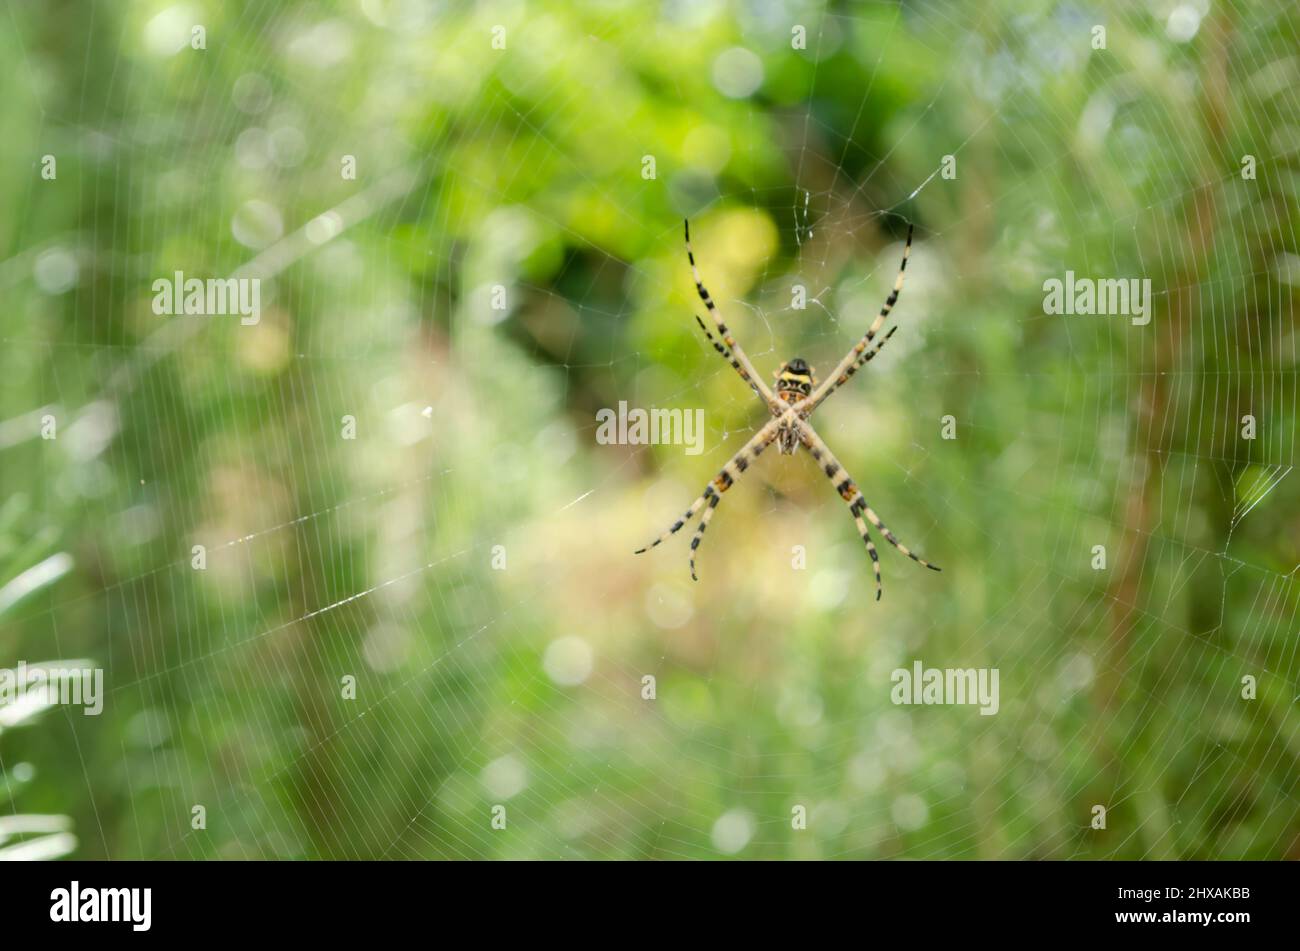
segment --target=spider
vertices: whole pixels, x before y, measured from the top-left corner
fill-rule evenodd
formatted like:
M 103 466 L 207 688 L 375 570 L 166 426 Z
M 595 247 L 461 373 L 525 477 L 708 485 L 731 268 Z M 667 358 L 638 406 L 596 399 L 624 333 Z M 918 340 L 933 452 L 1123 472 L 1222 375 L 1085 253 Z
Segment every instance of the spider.
M 815 409 L 879 352 L 897 329 L 896 324 L 874 346 L 870 345 L 898 300 L 913 239 L 910 223 L 901 264 L 892 290 L 873 323 L 825 381 L 819 382 L 812 367 L 800 357 L 787 361 L 775 373 L 776 393 L 759 378 L 750 360 L 729 331 L 701 279 L 692 248 L 688 220 L 684 224 L 686 250 L 698 294 L 713 321 L 722 341 L 716 340 L 697 314 L 696 321 L 718 354 L 727 360 L 767 407 L 772 417 L 726 464 L 681 517 L 671 527 L 650 544 L 636 551 L 637 555 L 661 544 L 680 529 L 707 504 L 691 543 L 690 566 L 692 579 L 696 581 L 695 554 L 722 495 L 735 483 L 766 448 L 775 441 L 783 454 L 793 454 L 801 445 L 806 448 L 848 506 L 872 562 L 878 601 L 882 592 L 879 558 L 866 523 L 870 522 L 895 548 L 921 565 L 939 572 L 940 568 L 919 557 L 900 542 L 868 504 L 856 484 L 810 424 L 809 418 Z

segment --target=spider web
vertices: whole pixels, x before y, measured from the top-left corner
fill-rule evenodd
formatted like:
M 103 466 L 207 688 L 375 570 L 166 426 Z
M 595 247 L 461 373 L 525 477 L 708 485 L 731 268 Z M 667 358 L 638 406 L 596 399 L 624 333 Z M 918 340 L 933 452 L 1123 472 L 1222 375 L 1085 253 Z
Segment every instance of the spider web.
M 227 15 L 228 36 L 265 37 L 265 46 L 214 43 L 198 61 L 178 42 L 205 11 L 172 5 L 110 22 L 108 47 L 70 46 L 62 95 L 41 86 L 45 49 L 29 13 L 11 11 L 8 43 L 30 84 L 34 152 L 61 155 L 57 192 L 24 169 L 18 204 L 57 226 L 16 235 L 0 274 L 17 303 L 2 332 L 15 394 L 0 423 L 12 532 L 74 557 L 76 573 L 26 597 L 12 618 L 25 660 L 88 655 L 104 666 L 110 695 L 103 718 L 62 711 L 0 746 L 0 774 L 24 759 L 61 780 L 84 855 L 111 857 L 1286 857 L 1296 850 L 1296 550 L 1276 529 L 1294 503 L 1294 146 L 1268 130 L 1295 121 L 1294 15 L 1242 5 L 1153 4 L 1139 14 L 914 2 L 787 10 L 677 5 L 620 19 L 509 5 L 477 13 L 412 5 L 251 7 Z M 686 575 L 686 532 L 644 557 L 630 551 L 668 525 L 765 418 L 753 395 L 698 334 L 679 226 L 689 214 L 704 281 L 762 374 L 798 353 L 825 373 L 859 337 L 892 286 L 908 222 L 917 233 L 890 345 L 812 419 L 887 525 L 945 573 L 925 573 L 883 543 L 884 601 L 843 504 L 807 457 L 767 454 L 724 499 L 699 555 L 700 585 Z M 262 280 L 262 322 L 152 318 L 143 287 L 173 270 Z M 889 673 L 918 659 L 930 667 L 997 667 L 1001 709 L 893 706 Z M 1078 275 L 1152 279 L 1152 322 L 1043 313 L 1043 280 Z M 616 404 L 705 410 L 704 449 L 597 445 L 594 410 Z M 122 57 L 100 90 L 96 55 Z M 52 444 L 36 436 L 47 411 L 61 424 Z M 643 152 L 659 154 L 656 179 L 637 174 Z M 1092 24 L 1108 26 L 1108 50 L 1090 50 Z M 339 178 L 341 154 L 358 157 L 357 181 Z M 1242 153 L 1259 157 L 1258 179 L 1241 179 Z M 790 50 L 792 24 L 806 27 L 806 50 Z M 494 25 L 506 25 L 506 50 L 487 45 Z M 207 569 L 192 569 L 191 545 L 206 546 Z M 681 128 L 656 126 L 655 104 Z

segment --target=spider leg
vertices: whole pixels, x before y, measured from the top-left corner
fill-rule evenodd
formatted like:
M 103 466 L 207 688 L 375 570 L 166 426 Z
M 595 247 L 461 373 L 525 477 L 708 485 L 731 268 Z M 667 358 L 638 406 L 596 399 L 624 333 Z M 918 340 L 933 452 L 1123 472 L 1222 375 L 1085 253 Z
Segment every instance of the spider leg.
M 874 358 L 898 329 L 896 324 L 869 350 L 864 351 L 846 371 L 818 398 L 815 395 L 802 402 L 799 408 L 802 416 L 807 416 L 839 388 L 845 384 L 859 369 Z
M 877 554 L 866 525 L 863 521 L 863 516 L 896 548 L 902 553 L 923 566 L 939 572 L 941 569 L 912 552 L 897 539 L 868 504 L 854 481 L 807 422 L 800 423 L 801 440 L 849 508 L 873 562 L 877 585 L 877 601 L 881 597 L 880 574 Z
M 695 261 L 693 250 L 690 240 L 689 221 L 684 219 L 684 236 L 689 261 L 697 291 L 717 329 L 722 341 L 728 350 L 732 364 L 740 374 L 760 395 L 774 414 L 784 411 L 784 407 L 774 396 L 771 391 L 758 375 L 752 363 L 739 344 L 730 333 L 709 293 L 703 284 L 700 273 Z M 715 341 L 715 348 L 719 346 Z
M 913 228 L 910 223 L 900 266 L 893 288 L 877 316 L 864 335 L 845 356 L 806 402 L 811 406 L 815 406 L 828 395 L 831 390 L 840 385 L 851 375 L 849 371 L 851 367 L 856 369 L 856 365 L 884 323 L 897 301 L 903 286 L 906 267 L 910 254 L 913 232 Z
M 708 504 L 691 544 L 690 566 L 693 580 L 697 580 L 694 558 L 708 524 L 723 494 L 740 478 L 750 465 L 777 436 L 780 420 L 775 419 L 770 421 L 729 460 L 686 511 L 672 526 L 653 541 L 634 553 L 639 554 L 657 546 L 681 529 L 704 505 Z
M 742 378 L 760 398 L 765 398 L 754 380 L 736 359 L 732 351 L 717 341 L 705 325 L 702 319 L 696 314 L 697 322 L 709 341 L 720 355 L 729 362 Z

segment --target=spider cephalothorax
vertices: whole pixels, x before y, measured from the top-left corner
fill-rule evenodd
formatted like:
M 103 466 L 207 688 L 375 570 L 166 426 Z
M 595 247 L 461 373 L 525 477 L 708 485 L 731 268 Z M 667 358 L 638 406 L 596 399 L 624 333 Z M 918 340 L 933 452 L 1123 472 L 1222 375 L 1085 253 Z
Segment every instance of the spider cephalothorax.
M 868 521 L 898 550 L 927 568 L 940 570 L 903 546 L 867 503 L 860 490 L 807 420 L 815 409 L 878 353 L 897 328 L 893 327 L 873 347 L 869 347 L 897 301 L 902 288 L 913 232 L 909 227 L 901 265 L 892 290 L 870 328 L 841 361 L 826 381 L 819 384 L 811 368 L 801 357 L 788 361 L 776 372 L 777 388 L 775 394 L 762 382 L 744 351 L 728 330 L 701 279 L 692 251 L 688 221 L 685 226 L 685 242 L 696 288 L 722 339 L 717 341 L 697 315 L 697 322 L 712 344 L 765 403 L 773 417 L 728 462 L 683 515 L 670 528 L 637 554 L 656 546 L 682 528 L 703 506 L 707 505 L 691 543 L 690 568 L 695 579 L 695 553 L 722 494 L 736 482 L 765 448 L 775 441 L 783 453 L 792 454 L 801 444 L 808 450 L 850 510 L 871 559 L 875 575 L 877 599 L 881 597 L 881 576 L 878 555 L 867 528 Z

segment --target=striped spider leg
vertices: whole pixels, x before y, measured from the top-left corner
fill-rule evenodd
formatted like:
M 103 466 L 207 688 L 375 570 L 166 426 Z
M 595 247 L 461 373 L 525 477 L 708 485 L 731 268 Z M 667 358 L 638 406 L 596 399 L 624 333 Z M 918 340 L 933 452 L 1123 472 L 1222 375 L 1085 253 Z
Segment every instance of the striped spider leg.
M 684 219 L 684 237 L 689 262 L 698 295 L 705 306 L 720 335 L 722 343 L 714 339 L 697 315 L 697 321 L 717 352 L 730 362 L 739 374 L 763 400 L 774 417 L 780 415 L 786 408 L 774 395 L 758 374 L 749 358 L 729 331 L 709 293 L 702 282 L 691 245 L 688 219 Z
M 721 497 L 744 473 L 758 456 L 777 438 L 782 420 L 796 425 L 792 411 L 788 411 L 786 416 L 771 420 L 766 424 L 729 460 L 686 511 L 675 523 L 652 542 L 634 553 L 641 554 L 657 546 L 679 530 L 707 503 L 706 508 L 691 543 L 690 567 L 693 580 L 698 580 L 695 569 L 695 554 Z
M 736 359 L 732 351 L 716 340 L 707 328 L 700 317 L 696 315 L 698 325 L 718 354 L 730 363 L 758 396 L 766 402 L 767 398 L 760 389 L 757 381 L 745 372 Z M 773 408 L 769 404 L 769 409 Z
M 858 370 L 875 357 L 898 329 L 896 324 L 870 349 L 863 352 L 848 369 L 818 396 L 814 393 L 801 403 L 797 408 L 801 418 L 805 419 L 823 402 L 850 379 Z
M 833 391 L 844 384 L 862 364 L 869 361 L 883 344 L 883 339 L 875 350 L 868 351 L 867 347 L 878 333 L 900 296 L 912 244 L 913 226 L 909 224 L 902 260 L 894 285 L 879 313 L 864 335 L 837 365 L 835 369 L 816 389 L 801 407 L 801 414 L 804 418 Z
M 881 575 L 878 555 L 862 515 L 900 552 L 927 568 L 937 571 L 942 569 L 915 554 L 902 544 L 868 504 L 854 481 L 806 419 L 799 426 L 802 443 L 835 486 L 837 492 L 848 506 L 872 561 L 878 601 L 882 596 Z

